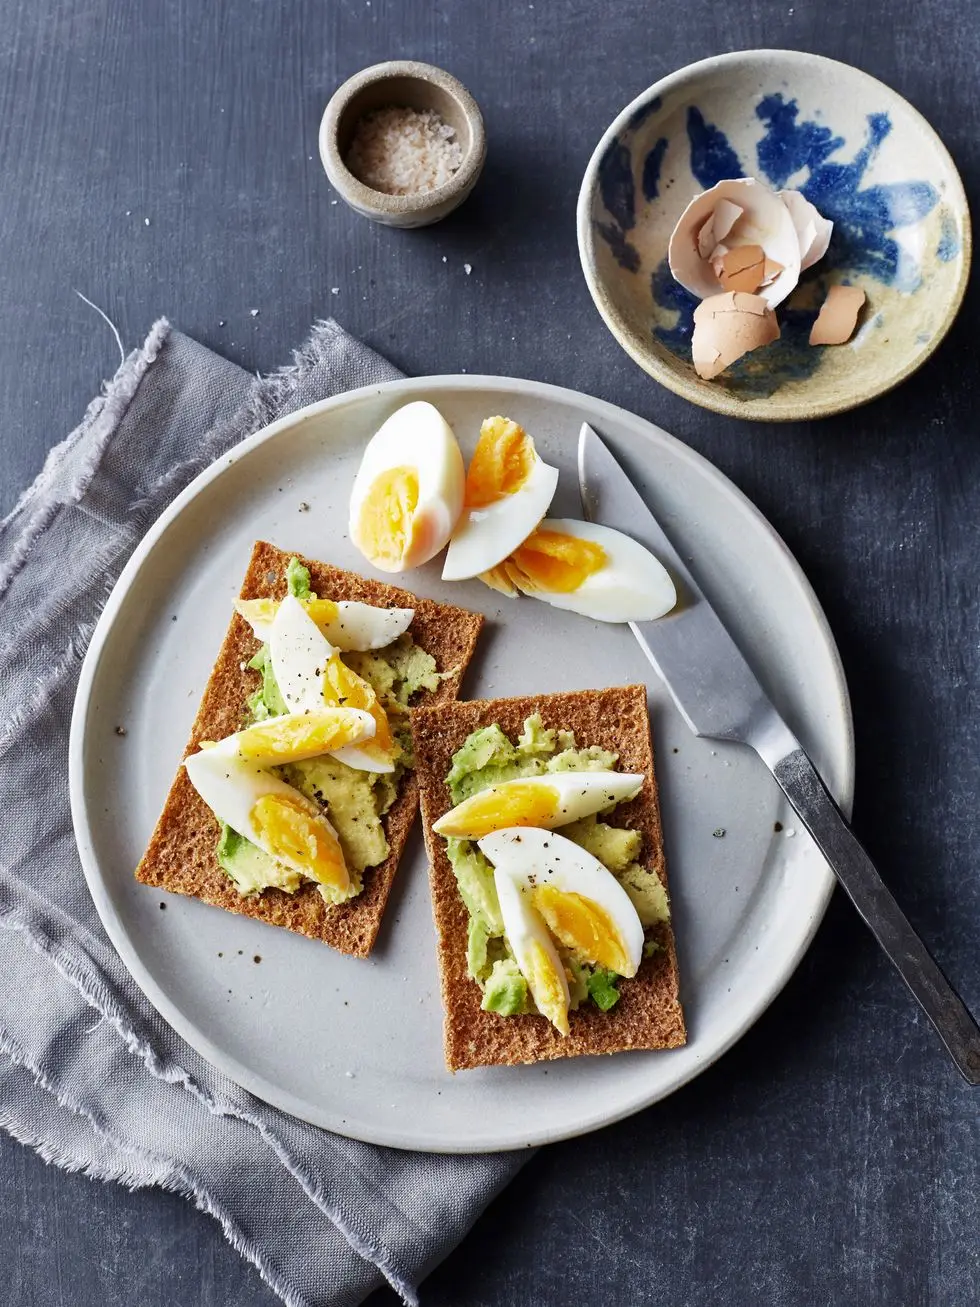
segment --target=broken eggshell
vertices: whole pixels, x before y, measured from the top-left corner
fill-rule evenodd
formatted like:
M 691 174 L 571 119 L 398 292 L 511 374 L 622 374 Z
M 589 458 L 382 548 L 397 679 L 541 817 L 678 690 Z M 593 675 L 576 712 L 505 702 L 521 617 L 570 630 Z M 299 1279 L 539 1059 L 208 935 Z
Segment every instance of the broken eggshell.
M 762 295 L 742 292 L 729 292 L 704 298 L 694 313 L 694 328 L 691 344 L 695 370 L 702 379 L 711 380 L 744 355 L 777 339 L 780 334 L 780 328 L 771 307 Z
M 699 255 L 707 260 L 718 256 L 718 251 L 726 251 L 728 247 L 721 244 L 737 221 L 742 217 L 744 211 L 741 207 L 721 198 L 716 205 L 711 214 L 699 230 L 697 239 Z
M 778 263 L 766 258 L 761 246 L 745 245 L 730 251 L 721 246 L 724 252 L 720 259 L 712 259 L 712 265 L 724 291 L 742 291 L 753 294 L 757 293 L 760 287 L 768 285 L 783 269 Z
M 866 300 L 865 292 L 861 288 L 847 285 L 835 285 L 830 288 L 811 330 L 809 341 L 810 345 L 837 345 L 846 343 L 854 333 L 858 315 Z
M 801 255 L 801 271 L 807 269 L 823 257 L 827 250 L 833 229 L 833 222 L 823 217 L 816 208 L 799 190 L 783 190 L 777 194 L 789 210 L 797 232 Z
M 717 295 L 721 287 L 714 265 L 724 254 L 742 245 L 760 245 L 769 259 L 783 268 L 772 282 L 760 289 L 759 294 L 770 307 L 775 307 L 789 295 L 797 283 L 801 268 L 800 242 L 792 213 L 786 203 L 765 185 L 751 178 L 722 181 L 693 199 L 681 216 L 672 234 L 668 249 L 668 264 L 675 279 L 699 299 Z M 703 257 L 700 251 L 708 246 L 710 237 L 711 247 L 708 255 Z M 742 210 L 731 221 L 732 209 Z

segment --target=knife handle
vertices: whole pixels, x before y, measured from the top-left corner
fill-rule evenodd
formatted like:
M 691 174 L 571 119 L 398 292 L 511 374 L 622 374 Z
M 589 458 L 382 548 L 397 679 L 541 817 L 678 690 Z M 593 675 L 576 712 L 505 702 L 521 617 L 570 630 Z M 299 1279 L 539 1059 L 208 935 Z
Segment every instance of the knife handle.
M 909 922 L 835 804 L 805 752 L 798 748 L 773 766 L 774 776 L 830 865 L 857 910 L 935 1028 L 964 1078 L 972 1086 L 980 1085 L 980 1028 Z

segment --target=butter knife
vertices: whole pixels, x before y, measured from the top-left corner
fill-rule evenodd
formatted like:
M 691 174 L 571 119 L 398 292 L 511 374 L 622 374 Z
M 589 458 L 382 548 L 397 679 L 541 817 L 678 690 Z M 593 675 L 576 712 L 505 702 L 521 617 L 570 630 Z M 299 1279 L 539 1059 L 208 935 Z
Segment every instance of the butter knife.
M 664 564 L 678 588 L 681 602 L 674 612 L 655 621 L 629 624 L 640 646 L 663 681 L 679 711 L 695 735 L 752 747 L 769 769 L 878 942 L 937 1031 L 960 1072 L 971 1086 L 980 1084 L 980 1028 L 899 907 L 820 778 L 809 757 L 771 701 L 679 554 L 612 453 L 589 425 L 583 423 L 578 448 L 579 483 L 584 515 L 590 521 L 625 531 L 645 546 Z

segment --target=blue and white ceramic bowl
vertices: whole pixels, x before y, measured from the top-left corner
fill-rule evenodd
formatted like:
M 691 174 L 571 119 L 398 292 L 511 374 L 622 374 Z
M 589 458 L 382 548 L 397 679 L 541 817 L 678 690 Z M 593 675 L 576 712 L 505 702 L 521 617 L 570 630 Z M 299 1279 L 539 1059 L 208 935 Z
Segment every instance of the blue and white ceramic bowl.
M 799 420 L 844 411 L 876 397 L 910 375 L 936 348 L 955 316 L 967 285 L 971 244 L 969 212 L 960 177 L 941 140 L 915 109 L 887 86 L 848 65 L 801 52 L 757 50 L 721 55 L 686 67 L 649 88 L 621 113 L 606 132 L 586 169 L 578 204 L 578 245 L 587 283 L 606 324 L 630 355 L 656 379 L 687 399 L 719 412 L 756 419 Z M 708 383 L 698 378 L 691 362 L 692 313 L 698 302 L 671 277 L 665 257 L 671 232 L 691 197 L 722 179 L 753 175 L 775 189 L 799 188 L 835 226 L 827 256 L 804 274 L 792 296 L 777 310 L 783 336 Z M 809 329 L 829 285 L 838 282 L 859 284 L 868 299 L 857 333 L 846 346 L 810 347 Z

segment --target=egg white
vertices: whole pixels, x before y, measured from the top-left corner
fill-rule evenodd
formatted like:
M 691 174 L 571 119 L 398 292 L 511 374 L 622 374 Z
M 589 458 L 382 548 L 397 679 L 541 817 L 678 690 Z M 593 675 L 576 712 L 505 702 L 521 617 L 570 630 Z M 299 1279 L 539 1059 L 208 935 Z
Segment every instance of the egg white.
M 462 456 L 452 429 L 435 407 L 424 401 L 414 401 L 395 411 L 377 431 L 366 447 L 351 493 L 349 530 L 352 541 L 379 570 L 399 572 L 421 565 L 438 553 L 448 542 L 462 510 L 465 477 Z M 383 472 L 405 466 L 415 468 L 419 481 L 418 500 L 413 517 L 412 539 L 396 566 L 373 557 L 361 533 L 360 517 L 365 500 L 374 482 Z
M 568 1014 L 570 999 L 567 979 L 563 964 L 545 922 L 526 895 L 524 885 L 508 870 L 502 866 L 495 868 L 494 880 L 506 937 L 513 952 L 515 960 L 540 1011 L 544 1012 L 563 1033 L 568 1034 Z M 546 1010 L 550 1007 L 549 996 L 540 988 L 540 974 L 535 953 L 539 948 L 554 979 L 561 1011 L 557 1015 Z
M 670 575 L 655 556 L 628 535 L 605 526 L 568 519 L 546 519 L 539 524 L 539 528 L 594 542 L 602 547 L 608 557 L 605 566 L 585 579 L 578 589 L 565 593 L 527 588 L 514 576 L 515 583 L 524 593 L 558 608 L 598 620 L 613 623 L 654 620 L 669 612 L 677 603 L 677 593 Z
M 315 727 L 317 714 L 327 710 L 327 706 L 322 704 L 317 712 L 300 712 L 267 719 L 256 726 L 231 735 L 216 743 L 209 752 L 211 756 L 230 758 L 260 767 L 279 766 L 307 760 L 324 754 L 324 749 L 302 739 L 302 730 Z M 256 748 L 254 742 L 247 753 L 242 752 L 244 739 L 278 725 L 297 728 L 295 743 L 286 748 L 270 745 L 266 753 Z M 370 740 L 376 734 L 376 722 L 369 712 L 358 709 L 341 709 L 356 734 L 351 741 L 351 746 Z M 341 750 L 328 751 L 335 754 Z
M 535 807 L 533 827 L 545 829 L 554 829 L 636 797 L 643 785 L 644 775 L 603 770 L 599 771 L 561 772 L 503 782 L 486 788 L 460 804 L 434 823 L 435 832 L 455 838 L 478 838 L 489 833 L 488 822 L 494 821 L 493 807 L 496 800 L 500 803 L 499 819 L 490 829 L 500 829 L 517 825 L 521 816 L 508 802 L 509 796 L 526 792 L 525 786 L 545 796 L 552 792 L 557 796 L 553 812 L 547 816 Z
M 573 841 L 551 831 L 535 828 L 515 827 L 498 831 L 479 840 L 477 845 L 494 867 L 495 885 L 505 882 L 518 886 L 522 894 L 529 895 L 535 885 L 551 885 L 566 893 L 574 893 L 598 905 L 614 924 L 629 959 L 630 967 L 624 974 L 634 976 L 642 959 L 644 932 L 637 911 L 625 890 L 604 864 Z M 519 932 L 525 930 L 524 917 L 515 919 L 515 927 Z M 524 907 L 544 923 L 529 901 Z M 501 908 L 508 940 L 507 916 L 501 899 Z
M 383 608 L 355 601 L 339 601 L 334 604 L 336 616 L 327 621 L 316 621 L 318 628 L 333 646 L 343 652 L 373 650 L 387 647 L 408 629 L 414 617 L 414 610 L 410 608 Z M 235 607 L 249 623 L 256 637 L 266 643 L 270 637 L 275 611 L 255 610 L 254 601 L 236 600 Z
M 558 469 L 546 464 L 535 453 L 533 465 L 527 477 L 517 490 L 483 506 L 470 508 L 464 507 L 449 544 L 442 575 L 443 580 L 451 581 L 471 578 L 496 566 L 527 538 L 546 514 L 556 489 L 559 476 Z
M 254 824 L 251 814 L 259 800 L 268 796 L 279 797 L 301 806 L 325 826 L 336 840 L 336 832 L 324 813 L 296 789 L 270 772 L 224 753 L 218 746 L 190 755 L 184 763 L 187 774 L 197 792 L 216 817 L 277 861 L 312 878 L 312 872 L 299 863 L 286 863 L 270 846 L 261 830 Z
M 336 651 L 307 613 L 301 602 L 293 596 L 287 596 L 281 603 L 273 621 L 268 643 L 275 678 L 284 700 L 291 711 L 297 713 L 315 712 L 323 708 L 327 664 Z M 393 762 L 383 760 L 354 745 L 348 745 L 332 752 L 332 756 L 358 770 L 389 772 L 395 768 Z

